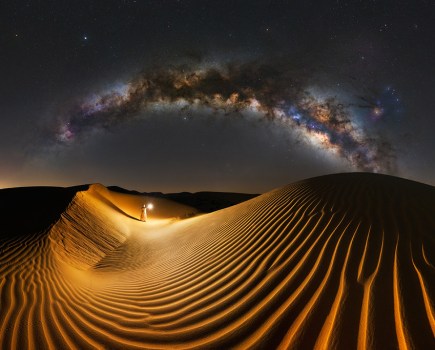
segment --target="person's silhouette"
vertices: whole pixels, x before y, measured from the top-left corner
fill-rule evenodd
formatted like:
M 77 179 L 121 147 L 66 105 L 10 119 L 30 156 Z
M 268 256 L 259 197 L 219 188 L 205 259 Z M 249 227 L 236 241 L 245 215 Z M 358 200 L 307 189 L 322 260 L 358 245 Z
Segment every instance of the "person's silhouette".
M 147 208 L 145 204 L 144 204 L 141 209 L 141 213 L 140 220 L 144 222 L 148 221 L 147 220 Z

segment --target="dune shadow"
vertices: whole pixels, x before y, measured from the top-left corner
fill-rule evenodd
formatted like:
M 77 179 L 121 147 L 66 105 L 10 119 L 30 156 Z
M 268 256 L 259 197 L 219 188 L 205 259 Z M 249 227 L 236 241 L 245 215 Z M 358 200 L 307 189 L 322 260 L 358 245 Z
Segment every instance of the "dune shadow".
M 0 220 L 1 224 L 0 231 L 0 240 L 5 239 L 16 238 L 33 233 L 42 232 L 46 230 L 59 219 L 61 215 L 66 209 L 73 199 L 77 192 L 89 189 L 87 185 L 66 188 L 58 187 L 25 187 L 4 189 L 0 190 Z
M 98 193 L 97 195 L 98 199 L 102 201 L 105 204 L 117 212 L 131 219 L 133 219 L 139 221 L 140 221 L 139 218 L 133 216 L 127 213 L 116 205 L 110 200 L 102 195 Z

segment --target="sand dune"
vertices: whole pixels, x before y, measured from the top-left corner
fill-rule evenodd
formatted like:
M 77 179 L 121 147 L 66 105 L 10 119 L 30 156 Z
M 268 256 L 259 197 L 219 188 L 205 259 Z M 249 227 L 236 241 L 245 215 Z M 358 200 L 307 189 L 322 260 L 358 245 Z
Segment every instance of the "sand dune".
M 146 224 L 138 221 L 138 208 L 142 200 L 132 195 L 114 193 L 98 184 L 77 193 L 59 219 L 48 230 L 0 240 L 0 349 L 88 349 L 92 348 L 127 349 L 144 348 L 239 349 L 430 349 L 435 347 L 435 187 L 387 176 L 368 174 L 339 174 L 306 180 L 273 191 L 227 209 L 182 220 L 178 219 L 193 209 L 162 200 L 156 204 L 156 212 Z

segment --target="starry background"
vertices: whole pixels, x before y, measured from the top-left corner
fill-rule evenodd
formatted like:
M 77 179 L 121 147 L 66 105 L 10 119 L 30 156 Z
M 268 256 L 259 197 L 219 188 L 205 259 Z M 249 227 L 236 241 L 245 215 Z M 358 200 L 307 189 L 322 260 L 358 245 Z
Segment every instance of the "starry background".
M 304 178 L 331 173 L 363 170 L 383 172 L 435 185 L 435 7 L 432 1 L 158 1 L 17 1 L 0 2 L 0 187 L 47 185 L 65 186 L 96 182 L 139 190 L 169 192 L 210 190 L 260 193 Z M 294 114 L 290 124 L 260 111 L 230 109 L 226 111 L 201 106 L 182 109 L 170 100 L 154 108 L 133 109 L 120 94 L 122 109 L 102 115 L 84 109 L 84 105 L 121 89 L 138 77 L 174 67 L 182 75 L 185 67 L 190 71 L 243 63 L 275 67 L 275 75 L 262 77 L 279 80 L 281 87 L 287 75 L 295 78 L 299 91 L 308 91 L 317 98 L 333 97 L 346 106 L 350 121 L 364 137 L 365 143 L 375 142 L 377 146 L 388 150 L 388 157 L 376 159 L 379 169 L 359 166 L 349 160 L 356 148 L 338 154 L 324 145 L 312 142 L 312 130 L 301 126 Z M 107 118 L 105 123 L 77 122 L 76 114 L 80 112 L 96 118 Z M 292 104 L 276 100 L 280 108 Z M 263 84 L 260 92 L 269 91 Z M 349 141 L 339 147 L 349 147 Z M 78 105 L 78 112 L 70 112 Z

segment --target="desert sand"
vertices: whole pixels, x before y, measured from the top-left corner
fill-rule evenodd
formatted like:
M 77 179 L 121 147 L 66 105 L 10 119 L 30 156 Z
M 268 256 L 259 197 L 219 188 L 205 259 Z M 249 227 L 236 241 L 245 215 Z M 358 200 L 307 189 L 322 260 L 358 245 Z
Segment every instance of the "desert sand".
M 384 175 L 356 173 L 325 176 L 294 183 L 234 206 L 208 214 L 196 215 L 195 209 L 164 199 L 152 199 L 155 206 L 146 223 L 138 221 L 143 197 L 112 192 L 101 185 L 59 196 L 52 196 L 50 213 L 32 216 L 32 189 L 0 190 L 0 201 L 4 207 L 13 200 L 22 204 L 18 216 L 1 213 L 0 242 L 0 349 L 233 349 L 435 349 L 435 187 Z M 14 219 L 17 229 L 14 235 Z

